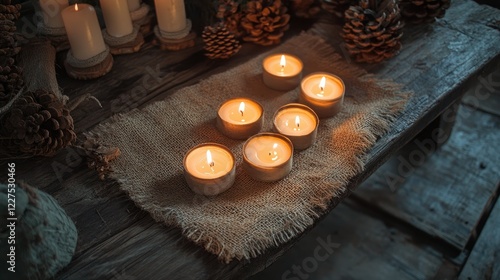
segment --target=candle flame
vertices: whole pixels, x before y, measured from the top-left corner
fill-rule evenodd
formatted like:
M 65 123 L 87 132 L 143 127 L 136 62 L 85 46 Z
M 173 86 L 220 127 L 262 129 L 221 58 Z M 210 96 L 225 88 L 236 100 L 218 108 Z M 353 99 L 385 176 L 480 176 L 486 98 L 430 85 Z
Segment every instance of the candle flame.
M 300 119 L 298 115 L 295 117 L 295 123 L 298 129 L 300 126 Z
M 207 150 L 206 155 L 207 160 L 207 164 L 209 164 L 209 165 L 213 170 L 214 163 L 212 158 L 212 154 L 211 154 L 210 150 Z
M 241 102 L 239 106 L 239 111 L 241 114 L 242 117 L 244 114 L 245 107 L 245 103 L 243 102 Z
M 78 7 L 77 3 L 75 3 L 75 11 L 78 11 L 79 10 Z
M 280 65 L 281 67 L 281 71 L 284 71 L 284 67 L 286 66 L 286 62 L 285 55 L 281 55 Z
M 326 78 L 323 76 L 320 81 L 319 86 L 322 94 L 323 94 L 326 83 Z

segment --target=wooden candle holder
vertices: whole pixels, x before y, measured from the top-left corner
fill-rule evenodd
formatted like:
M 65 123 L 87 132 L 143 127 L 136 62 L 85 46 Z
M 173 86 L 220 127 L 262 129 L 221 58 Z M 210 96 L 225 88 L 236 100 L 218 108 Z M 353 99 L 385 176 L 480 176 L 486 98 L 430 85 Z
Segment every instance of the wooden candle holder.
M 170 33 L 161 31 L 157 24 L 154 28 L 154 32 L 156 37 L 153 43 L 158 46 L 163 50 L 176 51 L 188 48 L 195 46 L 196 33 L 191 31 L 191 22 L 188 18 L 187 21 L 186 28 L 178 32 L 174 32 Z
M 108 46 L 106 46 L 106 50 L 104 52 L 84 61 L 74 58 L 71 53 L 71 50 L 69 50 L 64 64 L 66 71 L 71 78 L 82 80 L 86 80 L 98 78 L 103 76 L 108 73 L 111 69 L 113 65 L 113 58 L 111 54 Z
M 138 52 L 144 43 L 144 39 L 142 33 L 139 32 L 139 26 L 134 25 L 134 29 L 131 34 L 123 37 L 118 38 L 112 36 L 107 33 L 106 29 L 103 30 L 103 37 L 105 41 L 109 46 L 111 55 L 115 55 L 126 54 Z

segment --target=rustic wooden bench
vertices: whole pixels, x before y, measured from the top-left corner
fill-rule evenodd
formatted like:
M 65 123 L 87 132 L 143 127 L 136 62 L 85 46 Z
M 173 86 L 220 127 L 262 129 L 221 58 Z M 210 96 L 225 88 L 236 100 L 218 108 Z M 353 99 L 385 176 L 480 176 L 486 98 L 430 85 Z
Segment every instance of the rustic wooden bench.
M 16 160 L 18 179 L 22 179 L 54 196 L 75 222 L 79 233 L 78 245 L 72 263 L 58 275 L 60 279 L 77 279 L 85 276 L 94 279 L 204 279 L 208 278 L 227 279 L 238 279 L 247 277 L 264 269 L 295 243 L 299 237 L 277 248 L 270 249 L 264 254 L 250 261 L 234 261 L 228 264 L 221 263 L 212 255 L 183 238 L 179 229 L 167 227 L 157 223 L 145 212 L 138 209 L 124 193 L 120 192 L 116 182 L 99 180 L 95 172 L 87 169 L 83 157 L 74 149 L 69 148 L 52 158 L 39 158 L 27 160 Z M 461 99 L 464 87 L 476 78 L 481 69 L 498 65 L 500 58 L 500 13 L 494 8 L 479 5 L 470 0 L 454 0 L 445 17 L 432 25 L 406 27 L 403 42 L 404 48 L 398 56 L 382 64 L 361 66 L 370 72 L 395 80 L 415 92 L 406 109 L 394 124 L 389 133 L 380 138 L 368 154 L 365 171 L 354 177 L 346 193 L 331 202 L 325 216 L 399 149 L 430 125 L 443 128 L 441 137 L 445 138 L 452 128 L 454 107 Z M 163 99 L 179 88 L 191 85 L 205 78 L 235 66 L 269 49 L 252 45 L 245 45 L 238 55 L 226 61 L 211 61 L 203 57 L 201 41 L 195 47 L 176 52 L 165 52 L 147 43 L 139 53 L 116 57 L 113 70 L 107 75 L 94 81 L 79 81 L 68 78 L 62 69 L 58 69 L 58 80 L 66 95 L 74 99 L 89 92 L 101 101 L 103 110 L 88 102 L 73 112 L 76 129 L 80 132 L 87 131 L 113 115 Z M 343 49 L 339 36 L 340 27 L 327 16 L 321 16 L 308 30 L 323 37 L 342 53 Z M 154 71 L 169 74 L 160 80 L 152 79 L 142 93 L 131 93 L 129 89 L 138 87 Z M 287 34 L 288 38 L 301 31 L 301 27 L 296 26 Z

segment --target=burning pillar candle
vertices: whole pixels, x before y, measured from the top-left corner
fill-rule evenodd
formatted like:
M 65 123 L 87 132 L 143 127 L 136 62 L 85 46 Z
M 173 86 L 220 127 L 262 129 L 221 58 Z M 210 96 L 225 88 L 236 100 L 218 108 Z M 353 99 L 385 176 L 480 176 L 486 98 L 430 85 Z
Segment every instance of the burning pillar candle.
M 315 142 L 319 123 L 318 117 L 312 109 L 302 104 L 292 103 L 282 107 L 275 113 L 274 117 L 273 126 L 275 131 L 288 137 L 291 141 L 295 149 L 300 150 L 308 148 Z
M 185 11 L 184 0 L 155 0 L 156 13 L 158 22 L 158 26 L 160 31 L 164 32 L 173 33 L 181 31 L 186 29 L 187 21 L 186 15 Z
M 106 51 L 106 46 L 104 42 L 95 10 L 92 5 L 84 4 L 75 4 L 64 9 L 62 13 L 64 24 L 68 38 L 71 47 L 70 51 L 75 58 L 81 60 L 85 60 L 95 56 Z
M 106 32 L 113 37 L 122 37 L 131 34 L 133 31 L 133 27 L 128 6 L 127 0 L 100 0 L 100 4 L 103 12 L 103 15 L 106 26 Z
M 301 60 L 294 56 L 287 54 L 275 54 L 267 57 L 263 60 L 263 79 L 264 83 L 270 88 L 281 91 L 286 91 L 291 90 L 295 88 L 299 85 L 302 75 L 303 64 Z
M 250 99 L 242 98 L 234 98 L 236 99 L 231 99 L 223 103 L 219 108 L 216 121 L 216 126 L 219 130 L 221 132 L 228 137 L 234 139 L 245 139 L 257 133 L 261 130 L 263 122 L 263 109 L 260 104 Z
M 43 22 L 46 27 L 53 28 L 64 28 L 64 23 L 61 14 L 63 10 L 69 5 L 68 0 L 40 0 L 40 7 L 42 12 Z
M 259 181 L 270 182 L 276 181 L 281 179 L 288 175 L 292 168 L 293 156 L 293 144 L 288 138 L 282 135 L 273 133 L 261 133 L 251 137 L 244 143 L 243 150 L 243 166 L 246 172 L 254 179 Z
M 320 118 L 327 117 L 331 117 L 335 115 L 340 111 L 343 101 L 345 90 L 344 82 L 338 77 L 328 73 L 319 72 L 317 73 L 312 73 L 304 78 L 301 83 L 301 92 L 299 96 L 299 102 L 304 104 L 312 108 Z
M 233 185 L 235 178 L 235 158 L 231 151 L 226 147 L 222 145 L 214 143 L 205 143 L 194 147 L 188 151 L 184 158 L 183 164 L 184 166 L 184 174 L 189 187 L 195 193 L 203 195 L 215 195 L 225 191 Z

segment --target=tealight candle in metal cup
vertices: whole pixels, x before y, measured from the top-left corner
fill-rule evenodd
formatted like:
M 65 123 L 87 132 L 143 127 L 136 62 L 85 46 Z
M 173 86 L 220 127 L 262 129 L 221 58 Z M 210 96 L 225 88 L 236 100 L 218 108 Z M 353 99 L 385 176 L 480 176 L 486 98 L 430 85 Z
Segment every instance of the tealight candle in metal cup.
M 312 109 L 305 105 L 296 103 L 290 103 L 279 108 L 276 112 L 273 118 L 273 130 L 284 135 L 290 139 L 293 145 L 296 150 L 302 150 L 307 148 L 314 144 L 317 135 L 317 131 L 319 124 L 319 119 L 316 113 Z
M 265 58 L 262 63 L 263 71 L 263 81 L 265 85 L 272 89 L 280 91 L 287 91 L 296 88 L 300 83 L 302 77 L 303 63 L 298 57 L 288 54 L 273 54 Z
M 292 168 L 293 158 L 293 144 L 288 138 L 280 134 L 272 133 L 260 133 L 249 138 L 243 145 L 243 168 L 254 180 L 266 182 L 271 182 L 280 180 L 289 174 Z
M 206 143 L 195 146 L 186 153 L 183 162 L 185 179 L 192 191 L 198 194 L 210 196 L 219 194 L 227 190 L 234 184 L 235 176 L 235 159 L 233 153 L 225 146 L 215 143 Z
M 226 101 L 219 107 L 216 120 L 216 126 L 218 130 L 228 137 L 234 139 L 246 139 L 251 136 L 258 133 L 261 129 L 263 124 L 263 107 L 257 102 L 247 98 L 235 98 Z
M 299 102 L 308 106 L 313 109 L 320 118 L 325 118 L 334 116 L 340 111 L 342 106 L 345 92 L 345 85 L 341 78 L 332 74 L 324 72 L 316 72 L 304 77 L 301 82 L 301 91 L 299 97 Z

